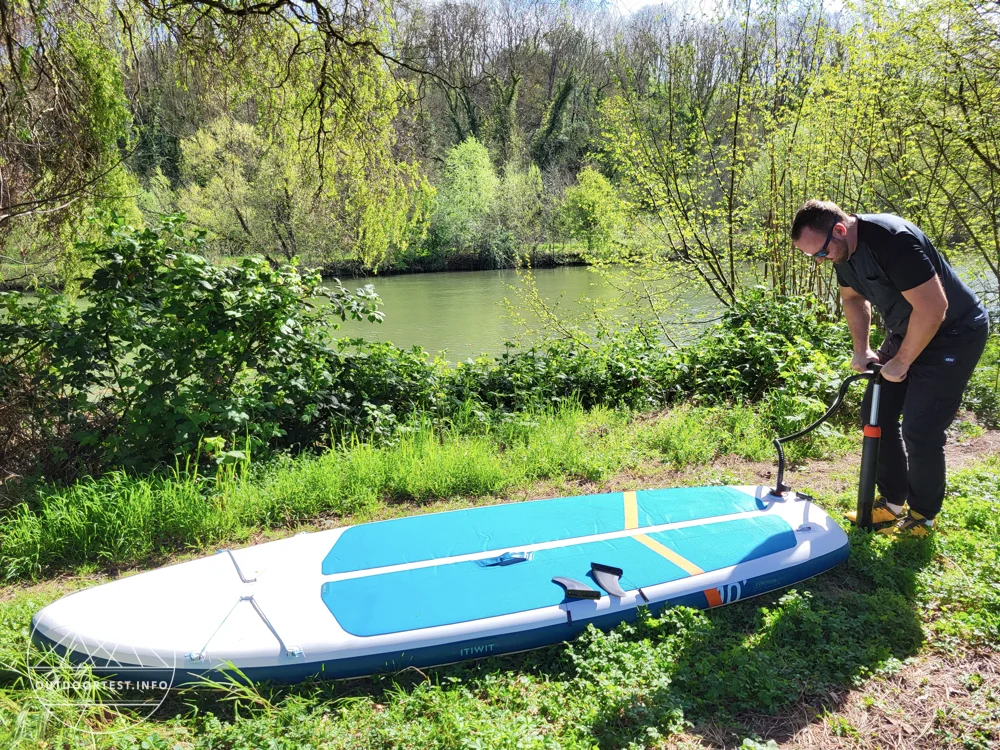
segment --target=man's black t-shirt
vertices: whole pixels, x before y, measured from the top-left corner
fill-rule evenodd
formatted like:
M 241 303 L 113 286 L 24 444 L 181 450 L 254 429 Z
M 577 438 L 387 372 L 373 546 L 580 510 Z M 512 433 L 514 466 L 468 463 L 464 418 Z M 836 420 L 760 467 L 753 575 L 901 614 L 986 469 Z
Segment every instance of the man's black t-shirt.
M 867 299 L 881 314 L 890 335 L 905 336 L 912 307 L 901 294 L 926 282 L 936 275 L 940 278 L 948 303 L 947 314 L 937 334 L 959 334 L 986 324 L 988 320 L 987 312 L 977 297 L 959 278 L 921 230 L 906 220 L 891 214 L 861 214 L 857 217 L 857 248 L 847 261 L 835 266 L 839 284 L 853 289 Z

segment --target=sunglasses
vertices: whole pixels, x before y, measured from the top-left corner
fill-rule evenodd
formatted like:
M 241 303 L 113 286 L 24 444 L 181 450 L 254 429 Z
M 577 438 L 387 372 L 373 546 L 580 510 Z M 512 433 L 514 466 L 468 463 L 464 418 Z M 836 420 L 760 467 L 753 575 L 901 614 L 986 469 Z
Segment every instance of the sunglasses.
M 827 248 L 832 238 L 833 229 L 836 225 L 831 226 L 831 227 L 823 244 L 820 250 L 814 254 L 809 256 L 813 258 L 824 258 L 828 256 L 829 252 Z

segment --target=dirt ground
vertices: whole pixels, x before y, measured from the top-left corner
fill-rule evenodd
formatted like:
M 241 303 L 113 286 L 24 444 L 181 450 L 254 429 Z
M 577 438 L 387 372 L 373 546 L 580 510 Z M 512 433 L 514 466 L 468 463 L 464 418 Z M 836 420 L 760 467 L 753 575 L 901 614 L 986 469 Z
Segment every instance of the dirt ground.
M 757 747 L 828 749 L 833 748 L 879 749 L 936 748 L 992 748 L 1000 734 L 1000 655 L 992 652 L 973 652 L 959 657 L 921 656 L 907 662 L 894 674 L 871 679 L 862 688 L 829 696 L 828 705 L 838 705 L 833 713 L 814 703 L 801 703 L 782 714 L 739 717 L 743 728 L 738 736 L 730 727 L 698 726 L 691 733 L 675 739 L 668 747 L 689 748 L 739 748 L 745 737 L 768 738 L 774 745 L 760 739 Z

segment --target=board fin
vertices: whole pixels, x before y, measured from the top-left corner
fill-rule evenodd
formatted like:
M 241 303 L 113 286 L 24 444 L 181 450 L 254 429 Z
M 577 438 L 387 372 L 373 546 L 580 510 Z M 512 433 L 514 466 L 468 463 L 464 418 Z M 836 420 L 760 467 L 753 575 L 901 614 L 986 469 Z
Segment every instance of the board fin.
M 594 562 L 591 562 L 591 572 L 592 576 L 598 585 L 609 594 L 618 597 L 624 597 L 627 593 L 619 586 L 619 580 L 623 574 L 623 569 Z
M 591 588 L 585 584 L 572 578 L 564 577 L 555 577 L 551 580 L 564 588 L 566 597 L 572 599 L 597 599 L 601 598 L 600 592 Z

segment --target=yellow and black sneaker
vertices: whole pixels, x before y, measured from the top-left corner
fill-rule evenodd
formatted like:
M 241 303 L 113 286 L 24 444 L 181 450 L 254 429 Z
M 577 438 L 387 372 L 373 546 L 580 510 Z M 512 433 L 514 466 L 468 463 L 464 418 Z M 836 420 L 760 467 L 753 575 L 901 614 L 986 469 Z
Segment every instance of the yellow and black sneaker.
M 879 496 L 875 501 L 873 505 L 872 516 L 872 521 L 873 525 L 892 523 L 898 522 L 903 516 L 903 505 L 890 507 L 886 500 L 883 496 Z M 857 525 L 857 511 L 853 510 L 844 514 L 847 519 L 853 524 Z M 894 512 L 893 507 L 900 508 Z
M 911 509 L 906 516 L 902 517 L 895 525 L 879 530 L 879 533 L 903 537 L 926 537 L 932 533 L 934 526 L 934 519 L 928 519 L 922 515 Z

